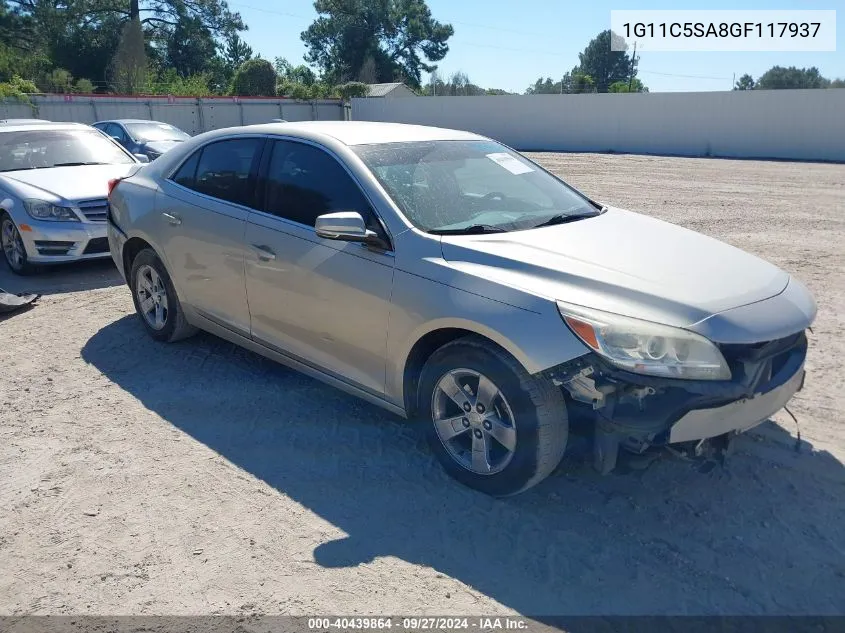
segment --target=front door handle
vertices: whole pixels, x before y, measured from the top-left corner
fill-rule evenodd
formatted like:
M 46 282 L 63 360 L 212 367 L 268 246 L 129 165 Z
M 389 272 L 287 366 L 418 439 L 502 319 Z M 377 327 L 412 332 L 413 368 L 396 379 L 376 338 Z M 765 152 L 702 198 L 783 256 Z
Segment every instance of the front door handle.
M 183 222 L 178 216 L 167 212 L 162 212 L 161 215 L 172 225 L 179 225 Z
M 258 259 L 262 261 L 271 261 L 276 259 L 276 255 L 268 246 L 256 244 L 252 244 L 252 246 L 257 252 Z

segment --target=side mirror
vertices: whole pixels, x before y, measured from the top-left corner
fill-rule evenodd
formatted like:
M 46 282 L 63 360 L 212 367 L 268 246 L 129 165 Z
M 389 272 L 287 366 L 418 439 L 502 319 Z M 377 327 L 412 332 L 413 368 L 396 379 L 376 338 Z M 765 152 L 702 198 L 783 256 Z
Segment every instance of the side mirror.
M 145 164 L 150 162 L 149 158 L 147 155 L 143 154 L 134 154 L 134 157 L 140 162 Z
M 359 242 L 365 241 L 368 232 L 364 221 L 361 215 L 356 212 L 337 212 L 318 216 L 315 223 L 315 229 L 318 236 L 323 238 L 342 241 Z
M 325 239 L 361 243 L 374 248 L 385 250 L 389 247 L 379 235 L 372 230 L 368 230 L 361 214 L 357 212 L 337 212 L 317 216 L 315 224 L 315 231 L 318 236 Z

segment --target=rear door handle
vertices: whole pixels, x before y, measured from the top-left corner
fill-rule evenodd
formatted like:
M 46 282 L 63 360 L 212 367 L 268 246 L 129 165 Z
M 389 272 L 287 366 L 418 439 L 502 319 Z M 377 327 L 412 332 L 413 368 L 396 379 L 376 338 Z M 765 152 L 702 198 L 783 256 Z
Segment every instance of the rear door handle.
M 276 259 L 275 253 L 268 247 L 264 245 L 252 244 L 252 246 L 257 252 L 258 259 L 262 261 L 271 261 Z
M 161 215 L 172 225 L 179 225 L 183 222 L 178 216 L 167 212 L 162 212 Z

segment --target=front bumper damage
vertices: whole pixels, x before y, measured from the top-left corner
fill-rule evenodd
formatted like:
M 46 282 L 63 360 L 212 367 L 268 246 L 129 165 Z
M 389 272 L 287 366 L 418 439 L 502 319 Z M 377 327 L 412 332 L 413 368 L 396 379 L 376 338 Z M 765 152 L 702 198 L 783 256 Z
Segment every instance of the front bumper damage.
M 618 369 L 592 353 L 546 372 L 550 377 L 568 393 L 575 406 L 591 416 L 595 426 L 594 459 L 596 468 L 604 474 L 614 469 L 620 446 L 635 452 L 643 452 L 650 447 L 674 444 L 694 443 L 699 452 L 704 443 L 711 440 L 726 446 L 730 438 L 757 425 L 785 406 L 792 396 L 803 387 L 807 340 L 803 331 L 781 339 L 750 345 L 720 345 L 732 372 L 730 381 L 694 381 L 644 376 Z

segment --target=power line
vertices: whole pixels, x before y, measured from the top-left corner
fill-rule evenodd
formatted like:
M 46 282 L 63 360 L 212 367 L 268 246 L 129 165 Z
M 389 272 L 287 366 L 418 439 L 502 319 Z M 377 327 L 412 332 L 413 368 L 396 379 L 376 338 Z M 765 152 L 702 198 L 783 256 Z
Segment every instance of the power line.
M 270 9 L 267 9 L 239 3 L 232 3 L 228 3 L 230 7 L 248 9 L 265 13 L 272 14 L 281 15 L 298 18 L 305 20 L 314 20 L 316 16 L 310 17 L 292 13 Z

